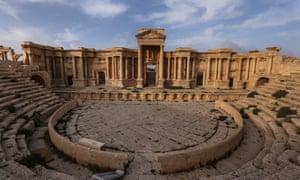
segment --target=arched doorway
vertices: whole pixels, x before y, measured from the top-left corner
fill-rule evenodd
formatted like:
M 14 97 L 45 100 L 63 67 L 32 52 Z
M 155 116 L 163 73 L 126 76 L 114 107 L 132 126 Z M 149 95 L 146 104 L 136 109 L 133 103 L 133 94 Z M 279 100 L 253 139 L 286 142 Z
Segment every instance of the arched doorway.
M 39 84 L 45 87 L 45 82 L 43 78 L 41 76 L 37 75 L 32 75 L 30 79 L 33 80 Z
M 265 84 L 265 83 L 269 83 L 269 78 L 265 77 L 260 77 L 256 82 L 255 87 L 261 86 Z

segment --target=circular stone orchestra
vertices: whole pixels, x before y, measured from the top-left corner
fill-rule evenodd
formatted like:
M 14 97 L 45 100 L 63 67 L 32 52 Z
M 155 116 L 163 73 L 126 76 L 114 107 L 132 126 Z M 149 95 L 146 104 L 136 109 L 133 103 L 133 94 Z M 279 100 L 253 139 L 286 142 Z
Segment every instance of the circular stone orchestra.
M 58 132 L 67 136 L 73 141 L 77 142 L 80 137 L 92 139 L 104 143 L 104 150 L 113 151 L 135 152 L 144 153 L 151 152 L 155 153 L 160 152 L 167 152 L 186 149 L 206 142 L 214 138 L 217 131 L 221 131 L 220 138 L 215 140 L 223 140 L 228 134 L 228 128 L 233 129 L 237 127 L 232 119 L 228 118 L 222 113 L 214 109 L 214 102 L 180 102 L 176 103 L 160 102 L 152 102 L 148 101 L 144 102 L 132 101 L 86 101 L 82 106 L 78 107 L 66 114 L 57 126 Z

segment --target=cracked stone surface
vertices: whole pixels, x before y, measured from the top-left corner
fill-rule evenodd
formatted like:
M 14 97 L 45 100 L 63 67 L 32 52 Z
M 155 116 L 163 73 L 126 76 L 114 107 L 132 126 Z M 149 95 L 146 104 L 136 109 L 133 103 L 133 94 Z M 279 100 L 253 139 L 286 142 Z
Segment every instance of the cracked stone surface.
M 72 112 L 78 115 L 77 128 L 78 134 L 84 137 L 99 141 L 105 143 L 106 150 L 115 150 L 129 152 L 165 152 L 184 149 L 190 147 L 203 143 L 212 137 L 218 129 L 218 123 L 217 116 L 220 112 L 211 113 L 210 111 L 214 108 L 214 103 L 203 103 L 180 102 L 176 103 L 158 102 L 141 102 L 129 101 L 125 102 L 119 101 L 108 102 L 86 101 L 84 107 L 80 107 Z
M 166 174 L 160 174 L 157 170 L 157 166 L 154 153 L 188 148 L 209 141 L 222 141 L 226 136 L 230 136 L 235 130 L 235 124 L 233 120 L 229 118 L 218 120 L 220 116 L 224 116 L 223 112 L 215 111 L 213 102 L 199 102 L 195 103 L 187 102 L 170 103 L 166 102 L 144 102 L 130 101 L 126 102 L 112 101 L 86 101 L 83 105 L 73 110 L 64 117 L 64 124 L 58 125 L 63 133 L 71 139 L 76 141 L 80 136 L 106 143 L 105 150 L 110 151 L 121 151 L 128 152 L 130 158 L 130 162 L 123 179 L 191 179 L 206 178 L 231 172 L 240 167 L 254 158 L 262 147 L 262 143 L 260 135 L 252 123 L 245 122 L 244 137 L 239 147 L 228 157 L 218 161 L 214 164 L 188 171 L 178 173 Z

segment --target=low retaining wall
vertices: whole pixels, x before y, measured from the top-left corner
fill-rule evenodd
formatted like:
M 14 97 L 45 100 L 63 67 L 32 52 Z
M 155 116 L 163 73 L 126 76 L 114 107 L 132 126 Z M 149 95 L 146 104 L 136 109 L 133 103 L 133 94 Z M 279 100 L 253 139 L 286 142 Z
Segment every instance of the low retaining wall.
M 235 149 L 239 144 L 242 138 L 243 134 L 243 121 L 242 117 L 238 111 L 229 104 L 225 102 L 220 101 L 216 101 L 215 107 L 223 110 L 233 117 L 238 126 L 237 132 L 224 140 L 218 143 L 209 143 L 205 145 L 200 145 L 190 149 L 165 153 L 161 153 L 157 154 L 157 159 L 160 165 L 160 173 L 170 173 L 175 172 L 192 169 L 216 160 L 224 156 L 228 153 Z
M 116 170 L 114 169 L 124 170 L 128 162 L 128 155 L 124 153 L 115 153 L 92 149 L 76 143 L 71 142 L 66 138 L 57 133 L 54 128 L 57 123 L 62 116 L 68 111 L 76 107 L 77 105 L 77 100 L 72 100 L 61 107 L 56 111 L 52 115 L 49 120 L 48 127 L 49 134 L 51 141 L 58 150 L 62 151 L 65 155 L 69 156 L 74 159 L 79 163 L 85 165 L 94 165 L 100 167 L 98 168 Z
M 169 93 L 157 92 L 138 92 L 140 93 L 132 92 L 91 92 L 69 91 L 53 91 L 58 95 L 66 99 L 73 99 L 74 97 L 78 97 L 83 100 L 110 100 L 133 101 L 159 101 L 178 102 L 187 101 L 192 102 L 205 101 L 228 100 L 235 100 L 243 98 L 246 96 L 246 93 L 220 93 L 222 92 L 195 93 L 167 92 Z

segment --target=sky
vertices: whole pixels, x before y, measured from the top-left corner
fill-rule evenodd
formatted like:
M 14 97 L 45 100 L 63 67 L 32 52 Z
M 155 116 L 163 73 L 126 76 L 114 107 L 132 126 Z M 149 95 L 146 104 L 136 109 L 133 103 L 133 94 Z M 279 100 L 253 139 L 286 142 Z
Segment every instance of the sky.
M 102 49 L 119 46 L 130 48 L 137 48 L 136 36 L 138 28 L 164 28 L 167 36 L 165 44 L 165 50 L 173 50 L 178 47 L 190 47 L 199 51 L 207 51 L 208 49 L 231 48 L 236 52 L 243 53 L 253 50 L 265 51 L 265 47 L 278 46 L 282 48 L 281 54 L 300 57 L 300 0 L 0 0 L 0 45 L 8 46 L 14 48 L 17 54 L 21 52 L 21 45 L 25 40 L 47 45 L 64 47 L 66 49 L 75 49 L 79 47 Z

